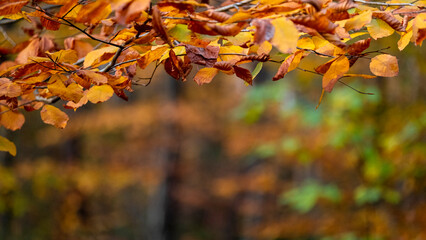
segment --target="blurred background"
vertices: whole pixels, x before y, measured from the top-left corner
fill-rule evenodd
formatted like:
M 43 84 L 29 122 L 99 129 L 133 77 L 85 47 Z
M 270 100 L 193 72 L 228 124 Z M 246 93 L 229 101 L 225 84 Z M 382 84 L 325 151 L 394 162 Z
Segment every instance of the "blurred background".
M 398 38 L 394 37 L 371 46 L 370 51 L 392 46 L 388 52 L 399 57 L 400 73 L 396 78 L 358 79 L 341 79 L 356 89 L 375 94 L 365 96 L 338 82 L 332 94 L 326 94 L 319 109 L 315 110 L 321 91 L 321 77 L 301 71 L 295 70 L 278 82 L 270 81 L 279 65 L 267 63 L 252 86 L 246 86 L 242 80 L 219 74 L 210 85 L 197 86 L 193 81 L 176 82 L 165 75 L 163 70 L 157 72 L 149 87 L 135 87 L 127 102 L 115 97 L 107 103 L 86 106 L 75 111 L 65 110 L 70 116 L 69 124 L 63 131 L 43 124 L 37 111 L 26 113 L 26 122 L 22 130 L 15 132 L 0 131 L 17 145 L 18 155 L 14 158 L 6 153 L 0 153 L 0 240 L 82 239 L 128 240 L 266 239 L 335 240 L 426 239 L 426 61 L 424 48 L 410 46 L 401 53 L 394 51 Z M 328 59 L 313 56 L 301 62 L 301 67 L 309 70 Z M 368 59 L 360 59 L 351 71 L 368 73 Z

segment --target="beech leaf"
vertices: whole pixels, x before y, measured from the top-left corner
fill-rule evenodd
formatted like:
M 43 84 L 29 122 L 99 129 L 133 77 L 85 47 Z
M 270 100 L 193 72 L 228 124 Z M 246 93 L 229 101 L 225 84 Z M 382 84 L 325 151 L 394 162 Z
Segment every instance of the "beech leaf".
M 111 98 L 114 92 L 113 88 L 111 86 L 107 85 L 102 85 L 100 86 L 92 86 L 89 90 L 87 94 L 87 97 L 90 102 L 95 103 L 104 102 Z
M 6 128 L 7 129 L 14 131 L 20 129 L 23 125 L 25 121 L 25 119 L 24 115 L 18 112 L 11 111 L 7 111 L 0 115 L 0 124 Z
M 113 56 L 116 51 L 117 53 L 118 48 L 113 46 L 108 46 L 110 47 L 107 47 L 95 50 L 88 53 L 85 58 L 83 65 L 84 68 L 87 68 L 97 63 L 101 62 L 102 56 L 108 54 L 109 56 L 109 58 Z
M 388 54 L 383 54 L 375 56 L 372 60 L 371 58 L 370 66 L 370 69 L 372 73 L 378 76 L 387 77 L 393 77 L 398 75 L 399 71 L 398 62 L 396 57 Z
M 2 136 L 0 136 L 0 151 L 5 151 L 9 152 L 12 156 L 16 156 L 16 147 L 14 143 Z
M 68 115 L 59 109 L 51 105 L 45 105 L 40 112 L 41 118 L 44 123 L 49 124 L 62 129 L 66 126 L 69 119 Z
M 322 82 L 323 89 L 328 92 L 331 92 L 334 86 L 338 79 L 340 79 L 349 69 L 349 60 L 343 55 L 333 61 L 330 66 L 326 73 L 324 74 Z
M 219 71 L 217 68 L 204 68 L 200 70 L 199 70 L 194 77 L 194 81 L 199 85 L 204 85 L 202 84 L 210 83 Z
M 280 52 L 285 53 L 291 53 L 295 51 L 296 49 L 299 36 L 299 33 L 295 26 L 291 21 L 284 17 L 283 17 L 272 20 L 271 22 L 275 29 L 275 33 L 271 41 L 272 45 L 276 47 Z

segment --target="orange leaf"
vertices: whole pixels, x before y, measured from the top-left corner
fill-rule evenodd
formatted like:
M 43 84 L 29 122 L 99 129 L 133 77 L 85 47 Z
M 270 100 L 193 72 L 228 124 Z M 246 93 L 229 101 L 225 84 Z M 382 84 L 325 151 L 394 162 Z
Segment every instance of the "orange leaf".
M 200 70 L 197 73 L 194 77 L 194 81 L 199 85 L 210 83 L 214 77 L 215 77 L 219 70 L 216 68 L 204 68 Z
M 22 91 L 20 86 L 17 84 L 13 82 L 12 82 L 7 78 L 0 78 L 0 96 L 12 97 L 16 97 L 20 95 L 21 95 Z
M 111 98 L 114 92 L 114 91 L 111 86 L 107 85 L 103 85 L 99 86 L 94 86 L 88 90 L 87 97 L 90 102 L 95 103 L 104 102 Z
M 117 52 L 118 48 L 113 46 L 108 46 L 110 47 L 107 47 L 95 50 L 88 53 L 85 57 L 85 59 L 83 65 L 84 68 L 87 68 L 91 66 L 102 62 L 106 60 L 108 60 Z
M 107 0 L 98 0 L 85 5 L 78 13 L 76 20 L 77 22 L 93 24 L 97 24 L 100 21 L 108 17 L 108 16 L 111 12 L 111 7 Z
M 375 56 L 372 60 L 371 58 L 370 66 L 370 69 L 372 73 L 378 76 L 389 77 L 393 77 L 398 75 L 399 71 L 398 62 L 396 57 L 388 54 L 383 54 Z
M 14 14 L 20 12 L 22 7 L 26 5 L 29 1 L 21 1 L 9 0 L 5 0 L 0 2 L 0 16 Z
M 325 74 L 324 74 L 322 82 L 323 89 L 328 92 L 331 92 L 334 86 L 338 79 L 340 79 L 349 69 L 349 61 L 346 57 L 342 55 L 332 62 L 329 68 Z
M 17 130 L 21 128 L 25 121 L 25 119 L 24 115 L 18 112 L 10 111 L 8 111 L 0 115 L 0 123 L 6 128 L 13 131 Z M 2 110 L 4 109 L 3 107 Z
M 0 151 L 5 151 L 9 152 L 12 156 L 16 156 L 16 147 L 14 143 L 5 138 L 1 136 L 0 137 Z
M 69 119 L 68 115 L 59 109 L 53 106 L 49 105 L 45 105 L 40 112 L 42 121 L 47 124 L 53 125 L 54 126 L 58 128 L 65 128 Z
M 274 77 L 273 78 L 274 81 L 278 80 L 282 78 L 289 72 L 295 69 L 299 64 L 303 55 L 303 52 L 305 51 L 296 51 L 295 53 L 288 56 L 281 65 L 278 71 Z
M 81 77 L 94 84 L 99 85 L 104 84 L 108 82 L 108 78 L 105 76 L 99 73 L 88 70 L 79 70 L 77 74 Z

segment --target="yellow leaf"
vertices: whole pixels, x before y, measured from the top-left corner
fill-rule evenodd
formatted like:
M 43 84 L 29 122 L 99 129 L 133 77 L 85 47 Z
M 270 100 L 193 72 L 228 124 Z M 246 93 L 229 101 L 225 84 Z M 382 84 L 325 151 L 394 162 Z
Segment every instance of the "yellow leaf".
M 297 47 L 305 49 L 313 50 L 315 49 L 315 45 L 312 39 L 313 38 L 305 37 L 300 39 L 299 38 L 297 45 Z
M 418 14 L 415 19 L 413 25 L 417 27 L 418 29 L 422 29 L 426 28 L 426 13 L 420 13 L 422 14 Z
M 370 23 L 370 24 L 367 25 L 367 29 L 371 37 L 376 40 L 379 38 L 380 38 L 386 37 L 391 35 L 396 31 L 391 27 L 387 24 L 387 23 L 380 19 L 372 19 Z
M 219 71 L 218 69 L 214 68 L 204 68 L 200 70 L 197 73 L 194 77 L 194 81 L 199 85 L 210 83 Z
M 111 86 L 107 85 L 102 85 L 100 86 L 94 86 L 90 88 L 87 94 L 87 97 L 90 102 L 95 103 L 104 102 L 111 98 L 114 92 L 114 91 Z
M 87 68 L 95 64 L 99 63 L 112 57 L 115 52 L 117 52 L 118 48 L 113 46 L 108 46 L 110 47 L 107 47 L 95 50 L 88 53 L 85 58 L 83 65 L 84 68 Z M 104 56 L 102 55 L 105 55 L 108 54 L 111 56 L 107 59 L 100 59 Z
M 41 114 L 41 118 L 44 123 L 52 125 L 58 128 L 65 128 L 69 119 L 68 115 L 59 109 L 53 106 L 49 105 L 44 105 L 40 113 Z
M 220 56 L 219 55 L 218 61 L 238 61 L 241 57 L 242 56 L 232 55 L 226 55 L 227 53 L 234 54 L 236 53 L 241 54 L 247 54 L 248 51 L 249 50 L 238 46 L 222 46 L 221 48 L 220 46 L 219 54 L 225 54 Z
M 237 36 L 231 37 L 233 36 L 227 36 L 226 39 L 234 45 L 237 46 L 239 46 L 251 41 L 253 37 L 252 33 L 248 32 L 241 32 L 236 35 Z
M 6 128 L 13 131 L 17 130 L 21 128 L 25 121 L 25 119 L 24 115 L 18 112 L 11 111 L 7 111 L 0 115 L 0 124 Z M 3 108 L 1 108 L 0 107 L 1 111 L 5 111 L 7 109 Z
M 253 15 L 249 13 L 245 12 L 238 12 L 234 14 L 230 17 L 230 18 L 223 22 L 224 24 L 233 23 L 239 21 L 241 21 L 253 18 Z
M 343 55 L 342 55 L 332 62 L 329 68 L 323 77 L 322 84 L 323 89 L 328 92 L 331 92 L 334 86 L 338 79 L 340 79 L 349 69 L 349 60 Z
M 407 32 L 403 33 L 402 34 L 400 40 L 397 42 L 398 48 L 401 52 L 409 43 L 411 38 L 412 38 L 413 34 L 413 30 L 411 29 L 410 28 Z
M 347 31 L 354 30 L 358 30 L 365 26 L 367 24 L 371 22 L 372 16 L 372 12 L 370 11 L 364 11 L 364 12 L 346 21 L 345 28 Z
M 295 51 L 296 49 L 299 36 L 299 33 L 292 21 L 291 21 L 284 17 L 283 17 L 272 20 L 271 23 L 275 28 L 275 32 L 273 37 L 271 41 L 272 45 L 276 47 L 280 52 L 285 53 L 291 53 Z
M 56 75 L 52 75 L 51 80 L 53 83 L 48 85 L 48 90 L 54 95 L 61 97 L 62 99 L 72 101 L 76 103 L 80 101 L 80 100 L 83 96 L 83 91 L 81 87 L 77 84 L 76 83 L 72 83 L 66 87 L 63 82 L 67 80 L 67 77 L 63 75 L 59 74 L 54 74 Z
M 5 151 L 9 152 L 12 156 L 16 156 L 16 147 L 14 143 L 7 139 L 1 136 L 0 137 L 0 151 Z
M 52 59 L 56 62 L 60 63 L 62 62 L 66 63 L 70 63 L 72 64 L 78 61 L 78 56 L 76 51 L 71 49 L 67 49 L 69 50 L 61 50 L 54 53 L 48 53 Z
M 372 60 L 371 58 L 370 66 L 370 69 L 372 73 L 378 76 L 388 77 L 392 77 L 398 75 L 399 71 L 398 63 L 396 57 L 388 54 L 383 54 L 375 56 Z
M 320 53 L 333 56 L 336 47 L 333 44 L 326 40 L 322 38 L 315 36 L 311 38 L 312 39 L 315 46 L 315 50 Z

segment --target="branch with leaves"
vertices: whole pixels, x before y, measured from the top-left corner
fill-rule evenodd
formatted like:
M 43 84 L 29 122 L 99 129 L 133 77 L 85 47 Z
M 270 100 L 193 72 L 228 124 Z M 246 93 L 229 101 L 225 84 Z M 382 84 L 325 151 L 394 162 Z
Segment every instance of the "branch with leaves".
M 371 41 L 390 36 L 396 32 L 401 37 L 396 46 L 402 51 L 410 42 L 420 46 L 426 37 L 426 17 L 424 1 L 407 2 L 403 0 L 383 2 L 356 0 L 325 1 L 321 0 L 300 0 L 278 1 L 259 0 L 227 1 L 218 7 L 192 0 L 188 1 L 166 0 L 153 4 L 148 0 L 57 1 L 53 0 L 19 1 L 6 0 L 0 2 L 0 12 L 2 27 L 20 20 L 29 23 L 25 31 L 30 37 L 23 42 L 15 43 L 6 31 L 2 31 L 5 40 L 1 48 L 3 56 L 9 60 L 0 64 L 0 125 L 11 130 L 20 129 L 25 121 L 22 111 L 39 111 L 43 122 L 61 128 L 65 127 L 69 119 L 66 113 L 58 107 L 53 106 L 53 102 L 61 102 L 64 108 L 76 110 L 89 102 L 98 103 L 106 101 L 115 95 L 125 100 L 135 85 L 147 85 L 152 81 L 155 72 L 162 64 L 167 74 L 179 81 L 185 81 L 195 65 L 198 70 L 193 79 L 200 85 L 210 83 L 219 72 L 234 75 L 251 86 L 265 62 L 276 62 L 281 64 L 272 80 L 282 79 L 291 71 L 298 69 L 322 76 L 322 93 L 332 91 L 336 83 L 345 77 L 356 77 L 367 78 L 396 76 L 399 70 L 397 58 L 379 50 L 368 50 Z M 368 59 L 371 73 L 348 73 L 359 58 Z M 303 69 L 298 66 L 305 58 L 325 59 L 323 63 L 310 69 Z M 0 150 L 13 152 L 8 141 L 0 137 Z M 70 32 L 69 38 L 61 39 L 52 37 L 56 31 Z M 150 64 L 156 64 L 149 77 L 142 77 Z M 258 62 L 253 72 L 243 65 L 250 62 Z

